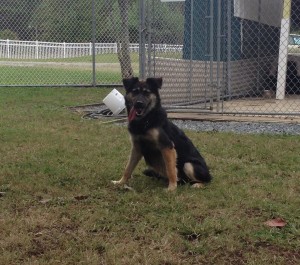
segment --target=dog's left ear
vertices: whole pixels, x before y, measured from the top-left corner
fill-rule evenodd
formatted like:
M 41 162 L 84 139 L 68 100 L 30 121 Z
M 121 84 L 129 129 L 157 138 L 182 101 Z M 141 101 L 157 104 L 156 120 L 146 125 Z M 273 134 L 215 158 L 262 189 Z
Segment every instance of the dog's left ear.
M 126 91 L 128 92 L 139 82 L 139 78 L 135 77 L 131 77 L 133 78 L 124 78 L 123 80 L 123 84 Z
M 159 78 L 148 78 L 146 79 L 146 83 L 152 88 L 156 88 L 160 89 L 162 86 L 162 79 L 161 77 Z

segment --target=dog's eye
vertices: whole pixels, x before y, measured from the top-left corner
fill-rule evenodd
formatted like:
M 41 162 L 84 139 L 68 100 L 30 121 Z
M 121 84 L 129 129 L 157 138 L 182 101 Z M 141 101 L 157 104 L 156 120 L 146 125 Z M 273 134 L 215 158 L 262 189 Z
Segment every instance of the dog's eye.
M 143 92 L 143 94 L 147 95 L 151 93 L 150 92 L 148 89 L 144 89 Z
M 138 94 L 139 92 L 140 91 L 136 88 L 135 87 L 132 91 L 133 94 Z

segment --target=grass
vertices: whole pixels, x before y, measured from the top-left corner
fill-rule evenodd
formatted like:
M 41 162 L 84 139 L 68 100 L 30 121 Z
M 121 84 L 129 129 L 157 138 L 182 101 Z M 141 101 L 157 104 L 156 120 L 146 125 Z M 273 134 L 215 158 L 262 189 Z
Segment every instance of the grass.
M 72 112 L 66 107 L 99 102 L 110 90 L 105 89 L 81 88 L 0 88 L 0 156 L 0 243 L 1 255 L 0 264 L 285 264 L 299 264 L 300 234 L 300 177 L 299 136 L 279 135 L 238 135 L 230 133 L 186 132 L 205 157 L 214 176 L 214 181 L 203 190 L 195 190 L 181 185 L 173 195 L 165 192 L 166 183 L 142 176 L 143 164 L 139 165 L 130 184 L 134 192 L 115 187 L 110 182 L 120 177 L 129 154 L 130 144 L 126 128 L 122 126 L 101 124 L 100 120 L 83 120 L 79 113 Z M 279 216 L 288 222 L 282 229 L 266 227 L 263 222 Z
M 46 59 L 42 60 L 26 59 L 8 59 L 0 58 L 3 61 L 7 64 L 4 66 L 0 66 L 1 75 L 0 76 L 0 85 L 4 86 L 5 85 L 13 86 L 22 85 L 71 85 L 75 84 L 82 85 L 88 85 L 92 84 L 92 56 L 81 56 L 83 57 L 78 57 L 62 59 Z M 121 74 L 120 65 L 116 54 L 101 54 L 96 56 L 96 83 L 99 84 L 120 84 Z M 139 59 L 137 53 L 131 53 L 132 66 L 135 74 L 137 74 L 139 70 Z M 159 53 L 155 56 L 177 58 L 181 58 L 181 53 Z M 21 63 L 26 63 L 30 62 L 32 65 L 29 66 Z M 48 62 L 54 63 L 50 65 L 42 63 L 50 63 Z M 21 65 L 14 65 L 19 62 Z M 12 65 L 6 65 L 10 63 L 11 61 Z
M 92 83 L 92 60 L 91 56 L 85 56 L 83 57 L 79 57 L 63 59 L 31 60 L 7 60 L 3 59 L 4 61 L 19 62 L 31 62 L 38 63 L 38 65 L 26 66 L 20 64 L 20 66 L 0 66 L 1 75 L 0 80 L 0 85 L 64 85 L 77 84 L 88 85 Z M 96 84 L 120 84 L 121 76 L 120 66 L 116 54 L 104 54 L 96 56 L 96 63 L 110 63 L 110 65 L 96 65 Z M 138 71 L 138 54 L 132 54 L 132 66 L 136 74 Z M 42 62 L 47 62 L 58 63 L 53 65 L 43 65 Z
M 0 80 L 0 85 L 37 85 L 35 84 L 44 85 L 58 85 L 75 84 L 79 84 L 88 85 L 92 83 L 92 65 L 90 69 L 82 68 L 66 68 L 65 66 L 59 67 L 24 67 L 2 66 L 0 69 L 1 73 Z M 97 68 L 96 75 L 96 82 L 103 84 L 113 84 L 120 83 L 121 77 L 121 72 L 116 69 L 108 69 L 104 67 Z

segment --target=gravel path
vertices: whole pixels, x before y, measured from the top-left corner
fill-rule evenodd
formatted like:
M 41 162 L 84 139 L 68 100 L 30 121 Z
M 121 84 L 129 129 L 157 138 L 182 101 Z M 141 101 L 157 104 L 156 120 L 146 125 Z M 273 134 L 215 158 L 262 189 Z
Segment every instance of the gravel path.
M 256 134 L 279 134 L 300 135 L 300 124 L 267 123 L 241 122 L 220 122 L 200 121 L 178 120 L 172 120 L 179 128 L 184 129 L 198 131 L 223 132 L 245 133 Z
M 182 120 L 172 119 L 172 122 L 180 128 L 184 130 L 189 130 L 211 132 L 227 132 L 242 133 L 259 134 L 296 135 L 300 135 L 300 124 L 294 123 L 256 122 L 244 122 L 224 121 L 220 122 L 216 121 L 204 121 L 186 120 Z M 106 109 L 104 105 L 98 106 L 99 105 L 91 106 L 77 106 L 72 109 L 83 110 L 89 111 L 85 118 L 100 118 L 104 116 L 99 115 L 99 111 Z M 116 124 L 127 126 L 127 122 L 121 122 Z M 124 118 L 125 113 L 124 115 L 117 118 Z

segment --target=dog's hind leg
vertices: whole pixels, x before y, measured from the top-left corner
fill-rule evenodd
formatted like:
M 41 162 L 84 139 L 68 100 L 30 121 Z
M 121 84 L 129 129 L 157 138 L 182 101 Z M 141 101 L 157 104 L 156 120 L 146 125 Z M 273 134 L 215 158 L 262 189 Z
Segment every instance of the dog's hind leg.
M 205 182 L 209 182 L 211 179 L 211 177 L 209 173 L 207 168 L 202 168 L 201 165 L 192 163 L 190 162 L 188 162 L 184 164 L 183 170 L 186 175 L 191 183 L 192 183 L 192 186 L 196 188 L 200 188 L 203 187 L 203 183 Z
M 112 181 L 113 184 L 123 184 L 127 183 L 132 174 L 133 171 L 142 157 L 142 155 L 139 149 L 133 144 L 132 147 L 130 157 L 126 167 L 123 175 L 121 179 L 117 181 Z

